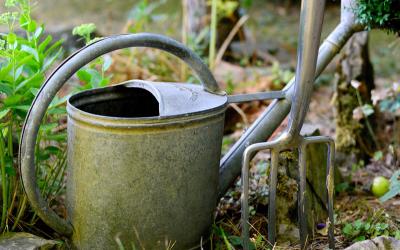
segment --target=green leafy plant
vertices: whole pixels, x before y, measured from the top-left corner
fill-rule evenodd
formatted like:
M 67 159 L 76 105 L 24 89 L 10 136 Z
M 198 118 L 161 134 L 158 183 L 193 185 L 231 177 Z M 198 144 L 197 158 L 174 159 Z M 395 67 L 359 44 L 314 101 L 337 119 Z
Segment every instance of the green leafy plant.
M 398 11 L 400 7 L 400 2 L 397 0 L 359 0 L 357 6 L 353 10 L 360 23 L 364 25 L 369 29 L 374 28 L 379 28 L 384 29 L 388 31 L 400 34 L 400 12 Z
M 81 81 L 81 85 L 76 86 L 76 90 L 83 90 L 95 88 L 104 87 L 110 83 L 111 75 L 106 76 L 106 72 L 112 64 L 112 59 L 110 55 L 106 55 L 96 59 L 89 64 L 77 71 L 77 78 Z M 85 39 L 85 43 L 88 44 L 101 38 L 91 38 L 93 34 L 96 30 L 96 26 L 92 23 L 87 24 L 83 24 L 76 27 L 72 30 L 73 35 L 78 35 Z
M 363 219 L 359 219 L 351 223 L 347 223 L 343 225 L 342 231 L 346 238 L 354 242 L 357 241 L 361 241 L 366 239 L 373 238 L 384 235 L 385 236 L 390 236 L 394 237 L 399 238 L 400 234 L 400 230 L 396 227 L 385 222 L 384 218 L 384 214 L 382 210 L 378 210 L 374 215 L 364 220 Z
M 45 74 L 60 56 L 62 51 L 60 46 L 63 41 L 53 41 L 52 37 L 44 35 L 45 27 L 31 18 L 31 6 L 29 0 L 7 0 L 4 5 L 8 11 L 0 15 L 0 23 L 8 26 L 8 33 L 1 34 L 0 41 L 0 129 L 0 152 L 2 200 L 1 224 L 0 228 L 1 232 L 14 230 L 28 223 L 32 225 L 36 222 L 36 216 L 32 217 L 32 213 L 26 213 L 27 200 L 20 183 L 17 171 L 17 153 L 20 130 L 28 110 L 33 100 L 45 78 Z M 62 105 L 66 98 L 56 98 L 51 104 L 44 120 L 46 124 L 40 128 L 37 144 L 36 157 L 38 180 L 44 194 L 48 197 L 54 197 L 62 188 L 62 178 L 65 165 L 65 151 L 62 145 L 65 141 L 65 134 L 56 134 L 55 129 L 60 127 L 58 116 L 66 113 Z M 14 31 L 18 28 L 23 31 L 25 35 L 19 35 Z M 20 221 L 24 219 L 24 224 Z

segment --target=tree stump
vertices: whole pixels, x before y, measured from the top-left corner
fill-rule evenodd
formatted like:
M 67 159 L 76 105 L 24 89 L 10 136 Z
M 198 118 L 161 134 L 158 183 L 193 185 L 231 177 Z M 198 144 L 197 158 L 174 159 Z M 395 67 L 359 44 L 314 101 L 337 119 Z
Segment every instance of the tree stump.
M 353 111 L 360 106 L 357 96 L 358 91 L 363 104 L 371 104 L 371 91 L 374 87 L 373 68 L 369 58 L 368 45 L 368 32 L 366 31 L 354 35 L 349 41 L 341 54 L 335 77 L 336 93 L 335 99 L 336 117 L 336 147 L 338 152 L 354 155 L 359 159 L 367 159 L 377 148 L 367 129 L 366 118 L 372 124 L 376 124 L 374 115 L 359 120 L 353 119 Z M 354 79 L 361 84 L 358 90 L 350 85 Z

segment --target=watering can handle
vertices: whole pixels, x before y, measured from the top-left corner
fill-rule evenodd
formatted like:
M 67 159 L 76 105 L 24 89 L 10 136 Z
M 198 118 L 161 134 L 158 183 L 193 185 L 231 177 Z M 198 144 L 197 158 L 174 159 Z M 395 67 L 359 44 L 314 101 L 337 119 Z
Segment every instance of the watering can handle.
M 101 39 L 81 49 L 62 62 L 60 66 L 52 73 L 40 89 L 33 102 L 27 115 L 22 131 L 19 152 L 19 163 L 22 181 L 25 192 L 33 208 L 44 222 L 50 226 L 59 233 L 68 236 L 72 235 L 73 231 L 72 224 L 58 216 L 48 205 L 48 204 L 42 196 L 36 181 L 35 168 L 35 148 L 38 131 L 42 120 L 50 103 L 56 94 L 69 78 L 75 74 L 79 69 L 98 57 L 110 52 L 120 49 L 132 47 L 147 47 L 159 49 L 170 53 L 181 59 L 193 69 L 202 83 L 205 90 L 212 93 L 220 95 L 224 95 L 209 69 L 195 53 L 180 43 L 170 38 L 161 35 L 146 33 L 141 33 L 137 34 L 126 34 L 113 36 Z

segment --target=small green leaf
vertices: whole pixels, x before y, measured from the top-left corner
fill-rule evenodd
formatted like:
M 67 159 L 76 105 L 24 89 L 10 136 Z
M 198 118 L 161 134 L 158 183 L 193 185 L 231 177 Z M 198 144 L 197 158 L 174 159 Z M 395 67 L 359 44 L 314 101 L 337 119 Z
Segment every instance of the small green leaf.
M 242 244 L 242 242 L 241 237 L 237 236 L 228 236 L 228 239 L 233 246 L 241 246 Z
M 400 230 L 396 230 L 394 234 L 394 237 L 398 240 L 400 240 Z
M 11 109 L 7 108 L 1 111 L 0 112 L 0 120 L 6 116 L 10 110 Z
M 77 75 L 78 79 L 84 83 L 90 83 L 92 77 L 90 73 L 85 69 L 84 68 L 79 70 L 78 69 Z
M 341 183 L 340 183 L 336 185 L 335 186 L 335 191 L 339 193 L 343 192 L 349 189 L 350 187 L 350 186 L 349 182 L 343 182 Z
M 8 174 L 10 176 L 16 176 L 16 169 L 15 171 L 14 167 L 6 167 L 5 170 L 6 174 Z
M 42 125 L 40 128 L 41 131 L 50 131 L 57 127 L 59 125 L 56 123 L 49 123 Z
M 353 231 L 353 226 L 349 223 L 347 223 L 342 230 L 343 233 L 347 236 L 351 236 Z
M 23 111 L 28 111 L 30 109 L 30 105 L 16 105 L 18 106 L 14 106 L 14 110 L 15 109 Z
M 65 141 L 67 136 L 67 134 L 65 133 L 58 133 L 56 134 L 51 134 L 45 135 L 45 139 L 52 140 L 60 142 L 61 141 Z
M 48 114 L 53 115 L 59 115 L 64 114 L 66 113 L 66 109 L 64 108 L 52 108 L 48 110 Z
M 25 30 L 27 30 L 28 29 L 29 21 L 25 15 L 21 15 L 19 19 L 20 27 Z
M 375 152 L 373 157 L 375 161 L 378 161 L 382 159 L 383 157 L 383 152 L 381 151 L 377 151 Z
M 48 69 L 60 56 L 63 50 L 62 49 L 61 47 L 58 51 L 51 56 L 45 58 L 45 61 L 43 67 L 42 66 L 43 71 L 48 70 Z
M 44 75 L 43 77 L 42 72 L 37 72 L 37 73 L 33 75 L 27 79 L 26 79 L 17 85 L 16 90 L 17 91 L 26 86 L 29 86 L 36 85 L 35 82 L 42 82 L 44 79 Z
M 357 237 L 353 240 L 356 242 L 363 241 L 367 238 L 363 235 Z
M 7 96 L 12 95 L 13 90 L 12 87 L 7 84 L 3 83 L 0 83 L 0 92 L 6 94 Z
M 42 52 L 46 49 L 48 45 L 52 40 L 52 36 L 50 35 L 49 35 L 42 41 L 44 42 L 41 42 L 38 48 L 39 51 Z
M 33 95 L 36 96 L 38 94 L 39 90 L 38 88 L 31 88 L 31 90 L 30 90 Z
M 363 222 L 359 219 L 354 222 L 354 227 L 356 230 L 360 230 L 363 226 Z
M 60 148 L 53 146 L 49 146 L 44 149 L 44 150 L 51 154 L 57 154 L 61 151 Z
M 32 55 L 38 63 L 40 61 L 38 53 L 38 51 L 33 48 L 26 45 L 22 45 L 21 48 L 21 50 L 27 52 L 27 53 Z
M 17 94 L 18 95 L 13 95 L 9 96 L 3 101 L 5 106 L 8 107 L 12 107 L 20 103 L 20 102 L 22 98 L 22 96 Z
M 7 39 L 7 43 L 10 44 L 14 44 L 16 42 L 17 38 L 16 34 L 12 32 L 10 32 L 9 34 L 8 32 Z
M 28 26 L 27 31 L 30 32 L 35 32 L 37 28 L 37 24 L 36 21 L 32 20 L 28 23 Z

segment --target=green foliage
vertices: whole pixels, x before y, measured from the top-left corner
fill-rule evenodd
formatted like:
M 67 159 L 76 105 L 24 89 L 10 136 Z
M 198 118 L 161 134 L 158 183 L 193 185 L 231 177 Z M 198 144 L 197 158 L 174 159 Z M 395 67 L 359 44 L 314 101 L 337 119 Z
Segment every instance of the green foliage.
M 274 87 L 279 89 L 282 88 L 282 85 L 286 85 L 294 76 L 294 72 L 290 70 L 288 70 L 282 69 L 282 68 L 278 62 L 273 62 L 273 64 L 271 68 L 273 80 Z
M 400 236 L 400 232 L 398 228 L 392 227 L 387 223 L 385 222 L 384 217 L 382 210 L 379 210 L 372 216 L 364 220 L 363 219 L 359 219 L 351 223 L 347 223 L 343 226 L 342 231 L 346 238 L 354 242 L 368 239 L 373 238 L 380 236 L 390 236 L 398 238 Z
M 128 20 L 132 21 L 132 24 L 128 27 L 129 32 L 133 33 L 142 32 L 146 30 L 149 24 L 155 21 L 162 21 L 168 18 L 164 15 L 157 15 L 153 12 L 161 6 L 166 3 L 166 0 L 155 1 L 151 3 L 147 0 L 142 0 L 136 4 L 134 8 L 129 12 L 128 16 Z
M 218 16 L 219 19 L 232 16 L 235 10 L 239 7 L 239 3 L 238 1 L 230 0 L 210 0 L 207 2 L 209 6 L 211 6 L 213 1 L 217 2 L 216 3 L 217 10 Z M 247 0 L 245 4 L 249 4 Z
M 83 24 L 78 26 L 73 29 L 72 34 L 75 35 L 83 37 L 85 39 L 85 43 L 88 44 L 91 40 L 91 35 L 96 31 L 96 27 L 95 24 L 91 23 L 87 23 L 89 24 Z
M 219 223 L 213 225 L 213 229 L 211 237 L 213 248 L 217 250 L 222 250 L 229 249 L 227 250 L 242 249 L 243 244 L 238 227 L 231 222 L 227 223 L 221 222 L 217 222 Z M 257 233 L 252 234 L 250 240 L 250 250 L 261 249 L 270 249 L 272 248 L 266 237 L 259 232 L 255 232 Z
M 81 85 L 76 86 L 76 90 L 85 90 L 95 88 L 105 87 L 110 83 L 111 75 L 106 76 L 106 72 L 112 64 L 112 59 L 110 55 L 106 55 L 96 59 L 88 65 L 78 70 L 77 75 L 78 79 L 81 81 Z M 80 36 L 85 39 L 86 45 L 100 38 L 94 38 L 92 41 L 91 37 L 93 33 L 96 29 L 96 26 L 92 23 L 87 24 L 83 24 L 74 28 L 72 34 Z
M 11 231 L 16 229 L 22 219 L 29 220 L 33 225 L 37 217 L 25 213 L 27 206 L 27 200 L 19 182 L 17 174 L 17 164 L 16 153 L 18 149 L 18 141 L 21 127 L 33 100 L 45 78 L 46 72 L 61 55 L 61 41 L 53 41 L 52 37 L 43 35 L 45 27 L 31 18 L 31 6 L 29 0 L 8 0 L 4 3 L 8 11 L 0 16 L 1 23 L 8 26 L 8 33 L 0 37 L 0 92 L 0 154 L 2 198 L 1 231 Z M 38 168 L 38 181 L 45 196 L 54 196 L 61 190 L 63 173 L 66 163 L 65 151 L 62 146 L 65 140 L 65 135 L 54 134 L 54 129 L 59 126 L 57 116 L 65 113 L 65 109 L 60 106 L 65 102 L 65 98 L 56 98 L 51 104 L 45 119 L 47 125 L 40 127 L 37 144 L 45 147 L 36 151 L 36 156 Z M 17 28 L 24 31 L 25 35 L 21 36 L 13 31 Z
M 400 6 L 400 2 L 397 0 L 359 0 L 356 8 L 353 10 L 360 23 L 364 25 L 369 29 L 374 28 L 379 28 L 387 30 L 390 32 L 399 33 L 400 31 L 400 11 L 399 13 Z

